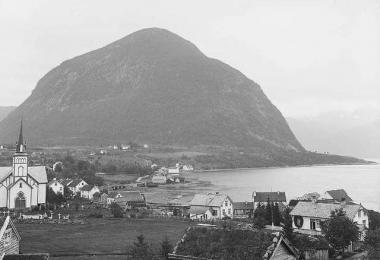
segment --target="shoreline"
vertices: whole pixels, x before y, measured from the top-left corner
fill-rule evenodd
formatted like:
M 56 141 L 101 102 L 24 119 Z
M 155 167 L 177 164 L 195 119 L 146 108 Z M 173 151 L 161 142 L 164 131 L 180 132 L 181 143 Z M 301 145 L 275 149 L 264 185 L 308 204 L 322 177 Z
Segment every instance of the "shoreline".
M 251 170 L 272 169 L 293 168 L 313 167 L 318 166 L 316 167 L 325 166 L 342 166 L 363 165 L 376 165 L 380 164 L 379 162 L 372 161 L 368 161 L 368 163 L 362 163 L 342 164 L 306 164 L 302 165 L 286 166 L 280 166 L 256 167 L 236 168 L 213 169 L 205 170 L 199 169 L 201 170 L 194 170 L 192 173 L 201 173 L 209 172 L 228 171 L 232 171 Z M 190 172 L 186 174 L 192 174 Z

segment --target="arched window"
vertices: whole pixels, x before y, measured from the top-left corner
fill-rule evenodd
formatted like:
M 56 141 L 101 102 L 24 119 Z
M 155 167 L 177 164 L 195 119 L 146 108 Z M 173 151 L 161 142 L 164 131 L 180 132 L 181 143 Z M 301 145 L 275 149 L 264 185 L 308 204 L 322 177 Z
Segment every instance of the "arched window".
M 26 207 L 26 200 L 23 192 L 19 192 L 17 195 L 16 199 L 15 200 L 15 208 L 19 210 L 21 209 L 25 209 Z

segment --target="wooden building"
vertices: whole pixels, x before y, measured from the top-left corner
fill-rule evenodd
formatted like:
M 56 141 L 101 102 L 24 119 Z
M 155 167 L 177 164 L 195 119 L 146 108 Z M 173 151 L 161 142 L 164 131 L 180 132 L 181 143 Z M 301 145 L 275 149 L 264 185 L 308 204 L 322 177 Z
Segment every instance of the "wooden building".
M 19 243 L 21 238 L 10 217 L 9 216 L 4 219 L 0 219 L 0 227 L 1 225 L 0 234 L 0 259 L 1 259 L 6 255 L 10 255 L 19 254 Z

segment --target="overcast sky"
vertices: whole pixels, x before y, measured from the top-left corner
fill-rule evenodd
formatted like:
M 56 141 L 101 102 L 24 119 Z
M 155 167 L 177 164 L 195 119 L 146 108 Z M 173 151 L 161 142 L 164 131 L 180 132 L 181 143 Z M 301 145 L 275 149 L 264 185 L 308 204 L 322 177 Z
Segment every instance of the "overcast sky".
M 142 28 L 151 27 L 159 27 L 168 29 L 193 42 L 207 55 L 221 60 L 236 68 L 261 85 L 264 91 L 285 116 L 302 116 L 337 110 L 352 111 L 358 109 L 380 110 L 380 1 L 351 0 L 287 1 L 282 0 L 212 1 L 199 0 L 183 1 L 174 0 L 128 1 L 66 0 L 62 1 L 42 0 L 0 0 L 0 106 L 21 104 L 30 94 L 40 78 L 51 69 L 65 60 L 103 46 Z

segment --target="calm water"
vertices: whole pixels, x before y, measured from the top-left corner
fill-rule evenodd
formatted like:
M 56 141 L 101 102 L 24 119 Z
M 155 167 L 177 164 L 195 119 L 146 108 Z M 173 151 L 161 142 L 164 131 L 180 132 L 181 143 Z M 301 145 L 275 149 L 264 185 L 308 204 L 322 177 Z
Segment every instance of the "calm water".
M 380 210 L 380 164 L 376 165 L 323 166 L 281 168 L 259 169 L 233 170 L 212 172 L 194 173 L 199 180 L 212 182 L 211 190 L 218 191 L 229 194 L 233 201 L 250 201 L 253 190 L 260 191 L 285 191 L 288 200 L 304 194 L 315 191 L 321 193 L 327 190 L 340 188 L 345 189 L 354 201 L 362 204 L 369 209 Z

